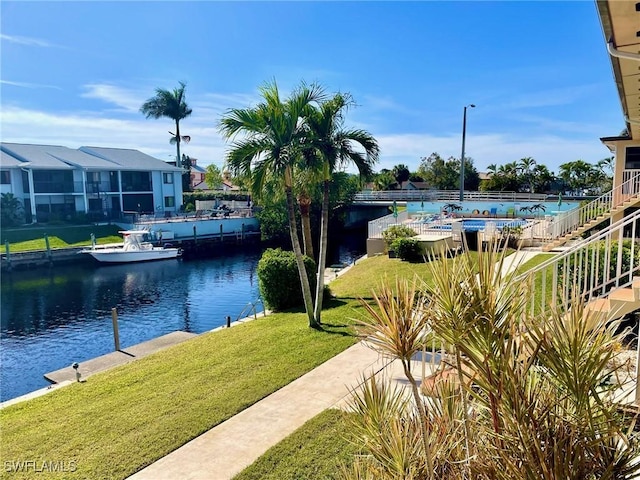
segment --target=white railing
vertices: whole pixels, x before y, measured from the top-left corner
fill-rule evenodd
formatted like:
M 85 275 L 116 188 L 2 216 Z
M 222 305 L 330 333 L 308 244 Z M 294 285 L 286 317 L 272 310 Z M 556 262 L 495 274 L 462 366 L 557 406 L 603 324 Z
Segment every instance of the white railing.
M 390 214 L 372 221 L 368 222 L 368 238 L 382 238 L 382 232 L 391 226 L 401 224 L 408 220 L 409 216 L 407 210 L 399 212 L 396 217 L 394 214 Z
M 632 197 L 640 194 L 640 170 L 626 170 L 623 174 L 623 183 L 589 203 L 579 208 L 560 213 L 555 217 L 553 222 L 550 227 L 550 240 L 559 238 L 575 231 L 585 224 L 611 212 L 611 210 L 619 206 Z
M 354 201 L 358 202 L 375 201 L 455 201 L 459 201 L 459 191 L 443 190 L 392 190 L 390 191 L 376 191 L 360 192 L 355 195 Z M 511 192 L 494 192 L 464 191 L 464 201 L 543 201 L 549 197 L 544 194 L 538 194 Z
M 533 292 L 531 309 L 536 312 L 545 311 L 547 305 L 568 305 L 571 300 L 580 298 L 586 301 L 605 296 L 612 288 L 629 286 L 640 269 L 640 247 L 637 243 L 640 214 L 639 210 L 575 245 L 561 254 L 556 255 L 534 268 L 513 278 L 513 282 L 530 281 Z M 619 248 L 624 243 L 625 247 Z M 558 296 L 562 296 L 560 302 Z

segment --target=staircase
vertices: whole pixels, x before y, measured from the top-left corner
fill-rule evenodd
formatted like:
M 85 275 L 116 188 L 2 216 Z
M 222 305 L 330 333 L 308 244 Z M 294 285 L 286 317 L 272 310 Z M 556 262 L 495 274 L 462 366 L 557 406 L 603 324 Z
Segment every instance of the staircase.
M 550 251 L 563 245 L 568 241 L 582 234 L 628 208 L 640 202 L 640 172 L 634 170 L 625 181 L 616 188 L 578 209 L 566 211 L 557 215 L 550 227 L 550 241 L 543 246 L 543 251 Z
M 532 313 L 546 311 L 549 305 L 557 305 L 569 308 L 572 300 L 578 299 L 586 302 L 585 310 L 598 311 L 611 320 L 619 318 L 640 308 L 640 246 L 637 242 L 640 234 L 640 209 L 602 230 L 572 246 L 560 254 L 554 256 L 533 269 L 513 277 L 512 281 L 517 282 L 524 281 L 529 282 L 534 293 L 531 309 Z
M 635 277 L 629 287 L 620 287 L 610 292 L 607 298 L 600 298 L 590 301 L 585 307 L 585 311 L 596 311 L 606 316 L 608 320 L 614 320 L 630 313 L 640 308 L 640 277 Z

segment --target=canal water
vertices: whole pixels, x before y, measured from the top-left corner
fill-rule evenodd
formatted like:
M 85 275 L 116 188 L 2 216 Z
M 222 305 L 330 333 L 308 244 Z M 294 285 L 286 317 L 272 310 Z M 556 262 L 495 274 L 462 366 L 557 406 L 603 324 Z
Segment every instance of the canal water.
M 225 324 L 227 315 L 235 320 L 243 313 L 249 316 L 252 303 L 260 313 L 263 309 L 259 296 L 256 269 L 261 252 L 253 251 L 194 261 L 171 260 L 133 264 L 102 266 L 92 264 L 15 272 L 3 274 L 1 282 L 0 397 L 3 401 L 49 385 L 43 374 L 111 352 L 114 348 L 111 309 L 115 307 L 118 312 L 121 349 L 178 330 L 201 333 Z
M 121 349 L 178 330 L 199 334 L 225 324 L 227 315 L 233 320 L 253 314 L 252 305 L 258 313 L 264 310 L 259 295 L 256 271 L 261 252 L 256 249 L 207 259 L 193 260 L 169 260 L 136 264 L 103 266 L 90 264 L 3 273 L 0 290 L 1 319 L 0 342 L 0 402 L 50 385 L 42 376 L 46 373 L 111 352 L 114 348 L 111 309 L 115 307 L 118 312 Z M 344 237 L 333 251 L 331 263 L 350 263 L 363 252 L 365 240 L 361 238 Z

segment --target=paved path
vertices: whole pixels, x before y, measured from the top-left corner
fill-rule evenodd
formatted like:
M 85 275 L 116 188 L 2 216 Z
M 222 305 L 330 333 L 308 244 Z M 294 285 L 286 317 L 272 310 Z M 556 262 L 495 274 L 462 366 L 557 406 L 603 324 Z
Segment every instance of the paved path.
M 365 374 L 376 372 L 400 385 L 409 385 L 402 372 L 400 363 L 386 360 L 364 344 L 360 342 L 257 403 L 191 441 L 132 476 L 129 480 L 223 480 L 230 479 L 252 463 L 268 449 L 284 439 L 307 421 L 328 408 L 345 406 L 350 390 L 359 384 Z M 520 251 L 508 257 L 503 266 L 503 275 L 537 255 L 540 251 Z M 416 359 L 412 368 L 417 381 L 422 381 L 422 362 Z M 337 277 L 336 272 L 327 269 L 326 280 Z M 431 373 L 430 364 L 427 364 L 426 376 Z
M 251 464 L 268 449 L 292 433 L 304 423 L 328 408 L 341 405 L 349 393 L 349 387 L 357 386 L 363 373 L 381 370 L 385 362 L 376 352 L 362 344 L 358 343 L 286 386 L 186 444 L 130 477 L 131 480 L 215 480 L 229 479 Z
M 504 276 L 510 273 L 530 260 L 537 255 L 543 253 L 539 250 L 519 250 L 513 254 L 506 257 L 503 263 L 501 272 L 501 276 Z

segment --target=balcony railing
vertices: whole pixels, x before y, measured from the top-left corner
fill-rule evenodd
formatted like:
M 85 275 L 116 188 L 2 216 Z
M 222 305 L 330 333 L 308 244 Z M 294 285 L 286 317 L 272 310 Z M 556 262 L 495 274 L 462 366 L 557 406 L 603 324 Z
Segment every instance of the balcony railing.
M 604 296 L 614 288 L 629 286 L 640 271 L 640 266 L 638 238 L 640 218 L 640 209 L 573 246 L 562 253 L 553 257 L 534 268 L 513 278 L 513 282 L 529 281 L 534 292 L 531 308 L 534 312 L 545 311 L 548 305 L 567 305 L 578 297 L 586 302 Z
M 640 170 L 626 170 L 623 174 L 623 183 L 589 203 L 579 208 L 559 213 L 554 219 L 551 229 L 551 235 L 549 240 L 556 239 L 575 231 L 582 226 L 598 218 L 609 214 L 611 210 L 621 205 L 626 201 L 640 194 Z
M 357 193 L 354 197 L 355 202 L 377 201 L 459 201 L 459 191 L 441 190 L 392 190 L 388 191 L 370 191 Z M 513 192 L 488 192 L 464 191 L 464 201 L 499 201 L 503 202 L 508 201 L 542 201 L 546 199 L 548 195 L 542 194 L 537 194 Z
M 69 193 L 83 193 L 83 182 L 79 181 L 64 181 L 60 182 L 56 181 L 34 181 L 34 193 L 68 194 Z
M 113 190 L 112 187 L 111 182 L 87 182 L 86 186 L 86 190 L 88 194 L 93 194 L 118 192 L 117 187 Z

